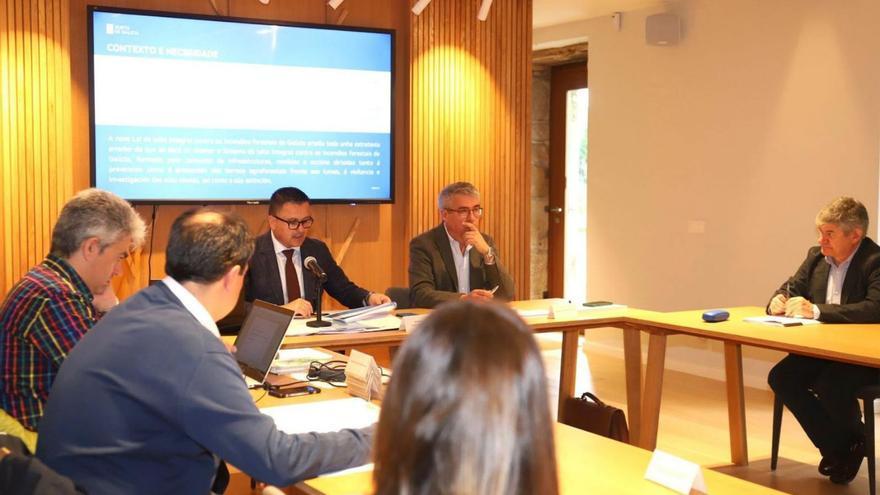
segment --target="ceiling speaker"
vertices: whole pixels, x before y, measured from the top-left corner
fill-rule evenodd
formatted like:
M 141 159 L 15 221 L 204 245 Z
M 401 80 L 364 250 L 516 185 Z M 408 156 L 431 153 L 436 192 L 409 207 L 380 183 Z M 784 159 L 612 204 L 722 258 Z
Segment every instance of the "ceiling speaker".
M 653 15 L 646 17 L 645 31 L 646 37 L 646 42 L 651 45 L 657 45 L 664 46 L 678 44 L 680 37 L 680 20 L 678 16 L 674 14 L 665 13 Z

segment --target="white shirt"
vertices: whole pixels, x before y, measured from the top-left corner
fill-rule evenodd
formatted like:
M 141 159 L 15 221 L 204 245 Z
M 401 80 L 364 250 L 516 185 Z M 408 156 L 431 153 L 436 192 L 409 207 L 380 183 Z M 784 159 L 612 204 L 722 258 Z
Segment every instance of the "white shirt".
M 294 253 L 292 259 L 300 289 L 301 298 L 303 294 L 302 257 L 300 247 L 288 248 L 282 244 L 274 237 L 274 233 L 270 232 L 270 234 L 276 256 L 283 294 L 285 303 L 289 301 L 287 284 L 286 279 L 286 270 L 285 268 L 287 260 L 286 255 L 282 252 L 290 249 L 294 249 Z
M 860 243 L 845 261 L 838 265 L 832 256 L 825 256 L 825 262 L 829 264 L 829 273 L 826 291 L 826 295 L 825 304 L 835 304 L 839 305 L 841 302 L 841 294 L 847 272 L 853 257 L 860 247 Z M 821 313 L 817 305 L 813 303 L 813 318 L 818 320 Z
M 214 320 L 208 311 L 198 300 L 193 294 L 174 279 L 169 276 L 167 276 L 161 280 L 181 302 L 186 310 L 193 315 L 200 324 L 216 337 L 220 338 L 219 330 Z
M 826 295 L 826 304 L 840 304 L 841 300 L 841 293 L 847 272 L 853 257 L 858 248 L 857 247 L 848 258 L 838 265 L 831 256 L 826 256 L 825 260 L 829 265 L 829 274 Z
M 466 294 L 470 292 L 469 268 L 470 268 L 469 257 L 469 253 L 473 246 L 469 245 L 466 247 L 464 253 L 462 253 L 460 243 L 453 239 L 444 225 L 450 244 L 458 280 L 458 292 Z

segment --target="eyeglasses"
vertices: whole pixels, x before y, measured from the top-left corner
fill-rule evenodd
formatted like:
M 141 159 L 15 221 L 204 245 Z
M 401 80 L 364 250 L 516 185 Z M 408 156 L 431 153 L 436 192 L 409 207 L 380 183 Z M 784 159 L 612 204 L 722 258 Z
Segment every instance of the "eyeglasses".
M 480 218 L 485 210 L 481 206 L 477 206 L 471 209 L 465 207 L 457 209 L 444 208 L 447 212 L 451 213 L 455 213 L 463 218 L 467 217 L 468 213 L 472 213 L 474 217 Z
M 307 217 L 300 220 L 298 219 L 287 220 L 279 217 L 273 214 L 271 216 L 282 222 L 286 223 L 290 230 L 295 230 L 301 226 L 305 229 L 310 228 L 314 222 L 314 219 L 311 217 Z

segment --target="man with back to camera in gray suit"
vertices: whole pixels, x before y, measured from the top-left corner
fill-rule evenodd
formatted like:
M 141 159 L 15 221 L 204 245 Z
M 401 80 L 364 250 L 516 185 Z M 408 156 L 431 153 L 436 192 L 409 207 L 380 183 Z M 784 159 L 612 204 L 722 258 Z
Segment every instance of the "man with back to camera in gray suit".
M 314 433 L 291 435 L 278 431 L 272 418 L 261 413 L 249 393 L 238 365 L 219 338 L 216 322 L 236 305 L 253 247 L 246 223 L 232 214 L 202 209 L 184 213 L 173 223 L 167 247 L 166 277 L 162 282 L 141 290 L 108 314 L 78 343 L 63 364 L 49 396 L 37 446 L 37 456 L 50 467 L 74 480 L 91 494 L 177 493 L 208 494 L 221 460 L 228 461 L 252 477 L 281 487 L 324 473 L 366 463 L 372 439 L 372 428 L 321 434 Z
M 438 196 L 438 205 L 441 221 L 440 225 L 414 238 L 410 243 L 409 285 L 412 305 L 416 307 L 432 308 L 445 301 L 462 299 L 481 300 L 490 300 L 496 297 L 507 300 L 514 298 L 514 282 L 500 263 L 500 256 L 492 238 L 479 230 L 479 223 L 484 211 L 480 203 L 480 193 L 472 184 L 465 182 L 456 182 L 445 187 Z
M 867 237 L 868 215 L 865 206 L 850 197 L 840 197 L 823 208 L 816 216 L 819 246 L 810 247 L 805 260 L 795 274 L 778 289 L 767 306 L 767 314 L 812 319 L 830 323 L 880 323 L 880 247 Z M 818 471 L 837 484 L 847 484 L 856 476 L 864 456 L 865 437 L 856 393 L 862 386 L 878 383 L 878 369 L 793 354 L 789 354 L 770 371 L 768 381 L 772 389 L 794 415 L 822 456 Z
M 330 296 L 349 308 L 387 303 L 391 301 L 387 295 L 368 291 L 354 284 L 335 261 L 325 243 L 309 237 L 309 231 L 314 221 L 311 213 L 309 197 L 296 187 L 284 187 L 275 191 L 270 199 L 268 221 L 270 230 L 256 239 L 255 250 L 244 285 L 244 299 L 248 302 L 258 299 L 287 307 L 302 316 L 310 316 L 317 302 L 315 289 L 319 280 L 311 271 L 303 269 L 303 263 L 309 256 L 314 257 L 327 276 L 324 288 Z

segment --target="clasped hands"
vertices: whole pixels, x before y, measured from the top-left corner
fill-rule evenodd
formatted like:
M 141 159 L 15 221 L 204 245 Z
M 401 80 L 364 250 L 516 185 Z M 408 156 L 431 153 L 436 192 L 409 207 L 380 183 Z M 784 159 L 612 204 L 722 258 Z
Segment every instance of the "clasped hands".
M 783 315 L 790 317 L 813 318 L 813 303 L 803 297 L 797 296 L 789 298 L 784 294 L 777 294 L 771 301 L 769 306 L 770 314 L 775 315 Z
M 460 299 L 463 300 L 468 300 L 476 302 L 486 301 L 490 301 L 494 299 L 494 294 L 492 291 L 483 289 L 475 289 L 470 292 L 465 294 L 461 294 Z

